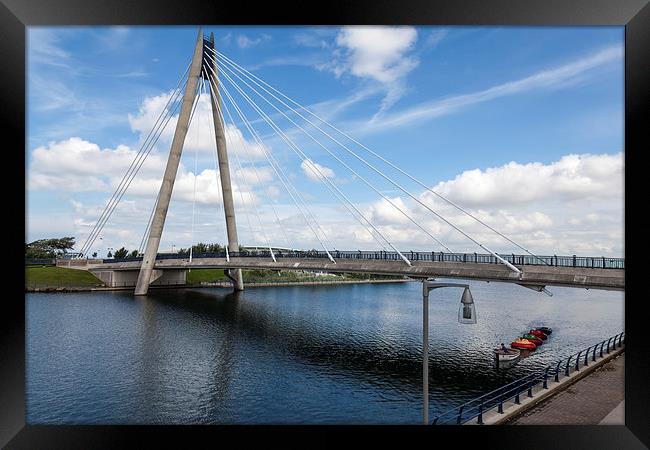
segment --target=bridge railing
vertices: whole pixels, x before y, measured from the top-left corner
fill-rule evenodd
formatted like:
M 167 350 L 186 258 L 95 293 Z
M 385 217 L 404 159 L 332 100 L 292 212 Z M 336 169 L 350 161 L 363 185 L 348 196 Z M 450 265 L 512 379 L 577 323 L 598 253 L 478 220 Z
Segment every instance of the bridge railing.
M 549 389 L 549 381 L 559 383 L 561 379 L 567 377 L 585 367 L 589 365 L 589 361 L 593 362 L 614 350 L 623 346 L 625 333 L 623 332 L 618 334 L 560 360 L 555 364 L 547 366 L 543 370 L 530 374 L 448 410 L 434 418 L 432 425 L 459 425 L 476 419 L 478 424 L 483 424 L 483 417 L 488 411 L 496 409 L 498 414 L 504 414 L 504 404 L 509 401 L 520 404 L 522 396 L 533 397 L 533 390 L 541 385 L 542 390 Z
M 499 254 L 499 256 L 516 266 L 540 266 L 590 268 L 625 269 L 625 258 L 588 257 L 568 256 L 539 256 L 507 254 Z M 489 254 L 465 253 L 423 252 L 404 251 L 403 254 L 411 261 L 445 262 L 487 264 L 500 264 L 496 257 Z M 329 252 L 334 259 L 379 260 L 402 261 L 401 257 L 397 252 L 375 251 L 343 251 L 336 250 Z M 277 258 L 328 258 L 328 254 L 323 251 L 302 251 L 274 250 L 273 255 Z M 248 250 L 240 252 L 230 252 L 229 257 L 251 257 L 272 258 L 269 250 Z M 199 253 L 193 254 L 193 258 L 226 258 L 225 251 L 214 253 Z M 156 259 L 189 259 L 189 254 L 158 254 Z M 135 257 L 104 259 L 105 263 L 117 262 L 142 261 L 142 256 Z

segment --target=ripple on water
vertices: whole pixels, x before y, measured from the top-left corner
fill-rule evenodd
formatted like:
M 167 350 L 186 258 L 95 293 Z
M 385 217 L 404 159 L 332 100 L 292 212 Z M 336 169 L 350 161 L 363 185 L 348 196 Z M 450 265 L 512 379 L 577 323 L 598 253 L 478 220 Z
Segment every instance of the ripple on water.
M 421 287 L 419 283 L 256 288 L 239 295 L 226 295 L 223 289 L 197 289 L 156 291 L 142 299 L 123 292 L 27 294 L 27 417 L 29 423 L 169 423 L 420 423 L 422 394 Z M 470 282 L 478 314 L 478 324 L 465 326 L 456 322 L 461 289 L 433 290 L 430 297 L 430 402 L 431 416 L 531 372 L 623 330 L 623 293 L 553 287 L 553 298 L 510 284 Z M 555 330 L 548 341 L 529 357 L 509 370 L 495 370 L 491 350 L 501 342 L 509 343 L 534 326 L 547 325 Z

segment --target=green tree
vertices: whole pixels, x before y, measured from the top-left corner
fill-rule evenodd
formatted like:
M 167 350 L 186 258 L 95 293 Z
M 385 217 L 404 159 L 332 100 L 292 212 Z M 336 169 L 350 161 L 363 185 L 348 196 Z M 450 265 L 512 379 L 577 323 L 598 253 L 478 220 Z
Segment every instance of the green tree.
M 62 238 L 40 239 L 27 244 L 25 244 L 25 258 L 53 258 L 65 254 L 75 246 L 75 237 L 64 237 Z
M 128 250 L 123 247 L 119 248 L 121 249 L 116 250 L 114 255 L 116 259 L 117 258 L 126 258 L 128 254 Z
M 139 253 L 140 252 L 136 249 L 132 251 L 129 256 L 133 257 L 137 257 Z
M 209 244 L 207 247 L 207 252 L 210 253 L 218 253 L 224 251 L 224 247 L 217 243 L 212 243 L 214 244 Z
M 218 253 L 224 251 L 224 247 L 217 243 L 210 244 L 202 243 L 198 243 L 192 246 L 192 255 L 203 253 Z M 180 248 L 177 252 L 178 254 L 187 255 L 189 256 L 190 250 L 189 248 Z
M 96 258 L 97 256 L 97 252 L 93 252 L 92 257 Z
M 201 242 L 197 244 L 192 246 L 192 253 L 194 254 L 203 253 L 207 253 L 208 251 L 208 245 L 204 243 Z
M 107 254 L 107 258 L 112 258 L 113 256 L 111 251 L 109 250 Z

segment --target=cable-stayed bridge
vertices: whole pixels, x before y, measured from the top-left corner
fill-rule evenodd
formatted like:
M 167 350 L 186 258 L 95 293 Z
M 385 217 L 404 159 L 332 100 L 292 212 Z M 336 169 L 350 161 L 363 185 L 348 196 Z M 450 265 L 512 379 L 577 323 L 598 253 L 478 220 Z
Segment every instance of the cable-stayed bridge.
M 460 205 L 454 202 L 277 89 L 216 49 L 212 33 L 207 39 L 200 30 L 192 59 L 116 190 L 108 202 L 80 250 L 81 257 L 90 254 L 94 244 L 166 127 L 178 113 L 178 118 L 161 186 L 140 244 L 140 256 L 123 260 L 87 260 L 66 262 L 71 266 L 92 270 L 110 284 L 135 286 L 135 295 L 146 295 L 150 284 L 183 284 L 186 270 L 193 268 L 220 268 L 226 271 L 236 290 L 244 289 L 241 268 L 261 268 L 277 270 L 316 270 L 401 275 L 417 278 L 446 277 L 515 283 L 546 293 L 545 286 L 565 286 L 601 289 L 625 289 L 624 260 L 619 258 L 537 255 Z M 214 144 L 215 173 L 219 177 L 221 201 L 224 209 L 227 244 L 223 253 L 178 255 L 159 255 L 159 248 L 184 144 L 200 98 L 207 95 L 210 99 L 212 118 L 210 130 Z M 226 124 L 235 125 L 236 120 L 264 158 L 273 174 L 281 184 L 302 221 L 300 226 L 311 233 L 320 246 L 320 250 L 298 251 L 280 250 L 277 240 L 283 238 L 285 248 L 294 248 L 272 199 L 266 195 L 273 217 L 261 215 L 257 202 L 245 200 L 239 189 L 240 200 L 253 236 L 251 216 L 257 218 L 263 251 L 241 251 L 235 214 L 235 196 L 232 185 L 229 155 L 233 155 L 240 173 L 244 168 L 239 156 L 253 152 L 247 139 L 233 137 L 227 130 Z M 342 207 L 377 243 L 377 251 L 341 251 L 332 243 L 304 193 L 297 188 L 290 175 L 265 144 L 265 136 L 259 130 L 259 124 L 264 124 L 274 138 L 279 138 Z M 417 238 L 432 245 L 432 252 L 401 251 L 382 227 L 371 219 L 307 152 L 294 137 L 296 133 L 338 163 L 356 181 L 364 185 L 384 201 L 417 232 Z M 449 248 L 429 226 L 399 203 L 387 196 L 377 181 L 386 183 L 409 199 L 423 212 L 473 245 L 481 253 L 458 253 Z M 406 182 L 414 184 L 482 229 L 518 249 L 517 254 L 507 254 L 490 249 L 478 235 L 450 218 L 422 196 L 405 187 Z M 262 179 L 260 169 L 253 163 L 247 167 L 258 182 Z M 281 120 L 288 122 L 293 129 L 289 133 L 277 123 Z M 349 160 L 353 160 L 373 176 L 364 175 Z M 246 179 L 242 175 L 241 184 L 250 192 Z M 192 236 L 194 232 L 194 206 L 193 202 Z M 196 200 L 196 158 L 194 196 Z M 399 176 L 389 176 L 388 169 Z M 255 113 L 252 118 L 245 110 Z

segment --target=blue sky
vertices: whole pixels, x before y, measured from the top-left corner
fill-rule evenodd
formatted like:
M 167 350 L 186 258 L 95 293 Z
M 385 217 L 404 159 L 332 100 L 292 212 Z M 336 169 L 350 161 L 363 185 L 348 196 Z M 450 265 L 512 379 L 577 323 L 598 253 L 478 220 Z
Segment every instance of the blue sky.
M 290 97 L 307 106 L 422 181 L 461 204 L 536 252 L 622 255 L 624 62 L 623 58 L 624 28 L 620 27 L 219 27 L 205 26 L 205 33 L 214 32 L 217 49 Z M 137 151 L 157 112 L 155 98 L 166 98 L 190 60 L 197 34 L 197 27 L 33 27 L 28 29 L 28 141 L 27 150 L 28 240 L 71 234 L 82 242 Z M 209 109 L 199 107 L 187 139 L 196 139 L 198 179 L 207 189 L 194 206 L 196 224 L 191 227 L 195 152 L 186 144 L 161 248 L 188 246 L 191 241 L 225 241 L 219 197 L 208 193 L 216 174 L 209 146 Z M 243 244 L 260 243 L 278 236 L 279 227 L 268 207 L 273 203 L 295 247 L 318 246 L 314 236 L 305 232 L 295 208 L 265 161 L 242 153 L 241 177 L 233 176 L 241 201 L 238 223 Z M 299 158 L 260 121 L 254 123 L 268 147 L 312 206 L 327 235 L 337 248 L 377 248 L 377 243 L 338 205 L 321 183 L 301 167 Z M 276 114 L 280 127 L 290 131 L 312 161 L 331 171 L 331 179 L 361 210 L 399 248 L 440 250 L 439 246 L 409 227 L 391 206 Z M 151 165 L 143 167 L 143 184 L 125 195 L 125 204 L 116 210 L 96 247 L 101 255 L 109 247 L 137 248 L 149 215 L 170 144 L 162 137 L 151 156 Z M 456 251 L 477 251 L 471 242 L 444 226 L 396 188 L 365 171 L 381 190 Z M 441 212 L 499 251 L 512 251 L 512 246 L 440 204 Z M 399 179 L 418 198 L 429 198 L 422 188 Z M 232 130 L 241 130 L 248 143 L 254 142 L 237 119 Z M 261 182 L 247 169 L 255 165 L 264 173 Z M 238 103 L 252 119 L 255 114 L 240 97 Z M 254 204 L 262 214 L 262 225 L 251 215 Z

